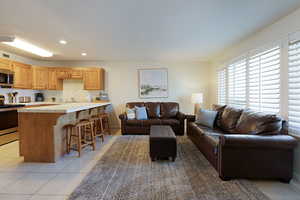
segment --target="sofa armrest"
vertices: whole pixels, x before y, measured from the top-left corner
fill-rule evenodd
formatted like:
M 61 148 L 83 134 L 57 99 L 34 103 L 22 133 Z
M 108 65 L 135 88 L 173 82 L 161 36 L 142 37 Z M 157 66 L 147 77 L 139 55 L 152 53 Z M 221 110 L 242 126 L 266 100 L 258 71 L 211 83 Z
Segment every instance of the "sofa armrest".
M 180 112 L 177 113 L 177 118 L 180 120 L 182 120 L 186 119 L 186 115 L 184 113 Z
M 297 145 L 297 140 L 291 136 L 285 135 L 272 135 L 268 136 L 248 135 L 227 135 L 223 134 L 225 135 L 220 136 L 220 140 L 219 142 L 220 148 L 228 147 L 247 148 L 267 148 L 272 149 L 270 148 L 277 149 L 292 149 L 296 147 Z
M 119 117 L 120 120 L 127 120 L 127 116 L 126 113 L 122 113 L 124 114 L 120 114 Z
M 196 116 L 194 115 L 186 115 L 187 122 L 195 122 Z

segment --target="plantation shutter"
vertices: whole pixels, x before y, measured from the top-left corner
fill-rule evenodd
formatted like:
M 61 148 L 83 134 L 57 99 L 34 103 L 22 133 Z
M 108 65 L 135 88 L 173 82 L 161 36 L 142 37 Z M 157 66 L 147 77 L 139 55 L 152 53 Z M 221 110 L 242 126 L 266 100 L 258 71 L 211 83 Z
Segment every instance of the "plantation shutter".
M 218 104 L 223 105 L 227 104 L 226 103 L 226 70 L 225 68 L 219 71 L 218 72 Z
M 249 97 L 248 102 L 249 108 L 258 111 L 277 114 L 280 112 L 280 47 L 276 47 L 254 55 L 249 58 L 248 79 L 248 85 Z
M 289 90 L 288 94 L 289 99 L 288 112 L 289 124 L 289 128 L 292 133 L 300 134 L 300 41 L 298 40 L 299 41 L 291 42 L 289 45 L 289 76 Z
M 246 105 L 246 59 L 242 59 L 228 66 L 228 105 L 238 107 L 245 107 Z

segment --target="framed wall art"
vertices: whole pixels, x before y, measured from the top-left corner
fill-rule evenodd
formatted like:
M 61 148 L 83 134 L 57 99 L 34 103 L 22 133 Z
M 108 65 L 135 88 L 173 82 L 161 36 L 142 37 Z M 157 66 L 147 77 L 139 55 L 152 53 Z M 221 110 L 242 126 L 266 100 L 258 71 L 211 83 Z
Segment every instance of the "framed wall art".
M 168 70 L 165 68 L 155 68 L 151 69 L 139 69 L 138 71 L 139 85 L 139 97 L 142 98 L 167 98 L 168 96 Z

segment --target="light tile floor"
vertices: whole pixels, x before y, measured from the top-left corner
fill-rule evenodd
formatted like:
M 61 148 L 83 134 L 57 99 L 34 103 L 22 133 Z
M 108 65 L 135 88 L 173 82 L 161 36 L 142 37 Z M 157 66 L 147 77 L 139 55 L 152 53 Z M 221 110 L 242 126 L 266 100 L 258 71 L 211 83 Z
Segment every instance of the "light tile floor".
M 116 136 L 106 136 L 105 142 L 103 144 L 98 141 L 96 151 L 92 151 L 89 149 L 85 149 L 81 158 L 78 158 L 75 152 L 63 158 L 54 164 L 40 163 L 24 163 L 22 158 L 18 156 L 18 142 L 14 142 L 0 147 L 0 200 L 66 200 L 71 193 L 105 152 L 109 149 L 110 146 L 116 138 Z M 274 200 L 300 200 L 300 192 L 298 191 L 290 185 L 275 181 L 253 181 L 261 191 Z
M 96 163 L 99 159 L 109 148 L 117 136 L 106 136 L 104 144 L 98 140 L 95 152 L 88 148 L 84 149 L 83 155 L 79 159 L 76 152 L 73 152 L 69 155 L 67 155 L 56 163 L 24 163 L 22 157 L 19 157 L 19 145 L 17 141 L 6 145 L 0 146 L 0 200 L 65 200 L 80 183 L 89 171 Z

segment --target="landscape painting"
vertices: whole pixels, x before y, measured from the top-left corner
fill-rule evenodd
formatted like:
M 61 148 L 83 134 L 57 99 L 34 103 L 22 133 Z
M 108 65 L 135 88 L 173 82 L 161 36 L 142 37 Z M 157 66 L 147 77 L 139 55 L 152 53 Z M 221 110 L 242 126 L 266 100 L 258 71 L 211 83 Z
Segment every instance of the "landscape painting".
M 161 68 L 157 69 L 140 69 L 138 70 L 139 76 L 139 94 L 140 98 L 163 98 L 168 97 L 168 73 L 167 69 L 163 68 L 164 69 Z

